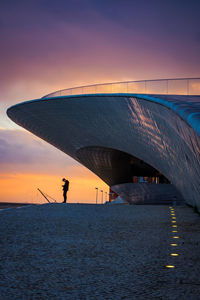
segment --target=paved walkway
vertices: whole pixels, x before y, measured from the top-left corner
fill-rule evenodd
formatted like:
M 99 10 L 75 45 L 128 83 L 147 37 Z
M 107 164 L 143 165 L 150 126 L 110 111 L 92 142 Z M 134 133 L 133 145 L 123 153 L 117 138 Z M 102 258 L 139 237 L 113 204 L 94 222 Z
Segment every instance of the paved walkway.
M 0 299 L 87 299 L 162 299 L 195 300 L 200 299 L 200 216 L 193 212 L 193 208 L 183 207 L 176 207 L 173 215 L 168 206 L 134 206 L 120 205 L 106 206 L 102 205 L 56 204 L 39 205 L 0 211 L 1 230 L 0 235 L 0 253 L 1 259 L 0 280 L 1 284 Z M 166 265 L 176 266 L 174 268 L 165 268 Z M 180 254 L 172 257 L 171 253 Z M 169 244 L 179 244 L 173 247 Z M 173 234 L 172 230 L 179 231 Z M 175 224 L 179 227 L 171 227 Z M 177 240 L 172 236 L 178 236 Z

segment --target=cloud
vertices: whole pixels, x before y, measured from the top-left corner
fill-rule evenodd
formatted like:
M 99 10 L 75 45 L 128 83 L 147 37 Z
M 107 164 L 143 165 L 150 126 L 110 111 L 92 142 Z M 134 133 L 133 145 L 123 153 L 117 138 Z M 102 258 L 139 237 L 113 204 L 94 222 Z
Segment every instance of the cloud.
M 2 42 L 0 51 L 1 75 L 1 94 L 0 101 L 16 101 L 21 98 L 36 98 L 54 90 L 79 85 L 105 81 L 115 81 L 127 79 L 144 79 L 156 77 L 175 76 L 189 72 L 198 72 L 199 68 L 198 55 L 193 37 L 198 30 L 200 23 L 198 16 L 198 8 L 200 4 L 190 3 L 189 8 L 183 0 L 181 6 L 171 1 L 164 2 L 149 1 L 127 1 L 122 5 L 122 1 L 50 1 L 33 1 L 18 1 L 14 3 L 7 2 L 0 5 L 0 13 L 1 27 L 0 38 Z M 184 21 L 187 14 L 187 22 Z
M 10 130 L 0 129 L 0 157 L 1 171 L 8 172 L 8 171 L 16 173 L 17 172 L 28 173 L 59 174 L 63 172 L 67 172 L 67 169 L 80 167 L 80 164 L 59 150 L 50 145 L 29 133 L 23 130 Z

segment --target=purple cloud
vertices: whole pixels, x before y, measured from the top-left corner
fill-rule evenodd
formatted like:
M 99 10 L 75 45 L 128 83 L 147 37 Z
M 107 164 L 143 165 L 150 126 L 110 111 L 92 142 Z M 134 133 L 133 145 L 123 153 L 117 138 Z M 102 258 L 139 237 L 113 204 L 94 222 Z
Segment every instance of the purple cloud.
M 71 167 L 75 167 L 80 166 L 79 164 L 68 156 L 57 149 L 25 131 L 19 130 L 4 130 L 0 129 L 0 156 L 1 172 L 10 172 L 35 173 L 43 173 L 56 174 L 62 172 L 67 172 Z

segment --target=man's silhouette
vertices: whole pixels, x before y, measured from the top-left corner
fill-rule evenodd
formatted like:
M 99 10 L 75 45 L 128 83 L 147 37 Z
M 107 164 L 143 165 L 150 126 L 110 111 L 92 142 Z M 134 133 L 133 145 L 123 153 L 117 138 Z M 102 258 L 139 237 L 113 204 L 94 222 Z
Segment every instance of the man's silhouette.
M 64 185 L 62 185 L 63 189 L 63 195 L 64 199 L 63 203 L 66 203 L 67 199 L 67 192 L 69 188 L 69 181 L 67 179 L 63 178 L 62 180 L 64 183 Z

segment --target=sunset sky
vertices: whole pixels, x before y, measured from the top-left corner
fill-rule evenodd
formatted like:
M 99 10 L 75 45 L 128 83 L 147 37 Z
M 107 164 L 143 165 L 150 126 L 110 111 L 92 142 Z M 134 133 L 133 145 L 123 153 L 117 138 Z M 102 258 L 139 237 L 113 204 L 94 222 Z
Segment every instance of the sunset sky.
M 37 187 L 58 200 L 62 200 L 61 186 L 63 177 L 69 178 L 70 182 L 69 202 L 95 202 L 95 186 L 108 192 L 108 187 L 95 175 L 60 151 L 14 124 L 6 115 L 6 109 L 13 104 L 27 100 L 39 98 L 55 90 L 96 83 L 146 79 L 186 77 L 200 77 L 200 0 L 170 0 L 166 1 L 148 0 L 38 0 L 16 1 L 2 0 L 0 4 L 0 112 L 0 201 L 23 202 L 44 202 L 37 191 Z

